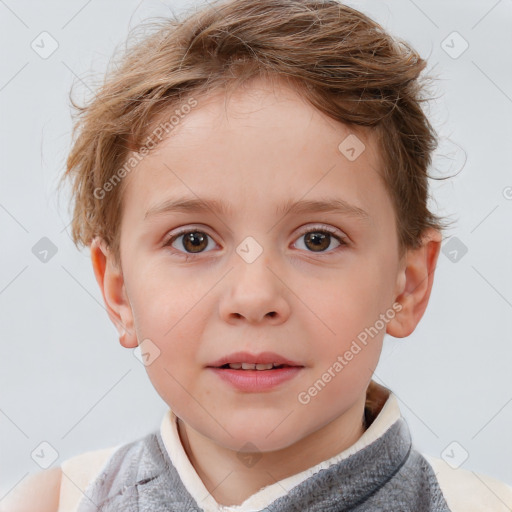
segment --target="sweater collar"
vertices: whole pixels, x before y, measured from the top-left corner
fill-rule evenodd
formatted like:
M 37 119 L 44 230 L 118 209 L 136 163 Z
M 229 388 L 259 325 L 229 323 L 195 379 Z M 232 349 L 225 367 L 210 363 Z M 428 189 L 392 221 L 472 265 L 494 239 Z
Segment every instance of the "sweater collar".
M 206 512 L 250 512 L 263 509 L 272 504 L 272 510 L 280 510 L 279 505 L 286 506 L 281 510 L 294 510 L 294 505 L 304 510 L 308 499 L 314 499 L 317 507 L 324 498 L 329 506 L 333 505 L 333 496 L 341 510 L 355 505 L 377 491 L 399 469 L 406 459 L 411 448 L 411 440 L 408 426 L 401 417 L 396 396 L 388 389 L 371 380 L 367 390 L 366 407 L 366 415 L 369 422 L 368 428 L 353 445 L 332 457 L 306 470 L 262 488 L 238 506 L 224 506 L 217 503 L 206 488 L 190 462 L 182 444 L 178 431 L 176 415 L 169 409 L 164 416 L 160 429 L 160 435 L 169 458 L 186 490 L 201 508 Z

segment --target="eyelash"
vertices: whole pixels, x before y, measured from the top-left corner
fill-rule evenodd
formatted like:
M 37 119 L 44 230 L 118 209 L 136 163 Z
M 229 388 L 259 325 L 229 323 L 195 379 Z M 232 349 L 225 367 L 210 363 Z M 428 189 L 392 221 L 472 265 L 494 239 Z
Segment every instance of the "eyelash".
M 337 240 L 340 244 L 339 246 L 329 251 L 321 251 L 317 253 L 313 251 L 306 251 L 312 254 L 329 255 L 343 249 L 349 245 L 345 236 L 340 235 L 338 230 L 325 225 L 319 225 L 300 233 L 297 238 L 298 239 L 310 233 L 328 233 Z M 172 249 L 171 252 L 182 257 L 187 261 L 208 251 L 193 253 L 184 252 L 171 247 L 173 242 L 181 236 L 191 233 L 196 232 L 204 233 L 209 237 L 213 239 L 208 233 L 201 228 L 191 228 L 189 227 L 178 232 L 167 238 L 167 240 L 164 244 L 164 247 L 168 247 Z

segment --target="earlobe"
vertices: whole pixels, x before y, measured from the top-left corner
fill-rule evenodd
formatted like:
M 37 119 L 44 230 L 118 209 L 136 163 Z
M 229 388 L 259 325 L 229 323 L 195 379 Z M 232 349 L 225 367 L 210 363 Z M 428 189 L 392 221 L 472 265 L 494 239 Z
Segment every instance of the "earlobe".
M 133 315 L 124 284 L 123 270 L 113 263 L 113 258 L 105 242 L 101 238 L 95 237 L 91 244 L 91 259 L 96 280 L 100 288 L 108 315 L 118 331 L 121 345 L 127 348 L 135 348 L 138 344 L 133 325 Z
M 405 264 L 398 277 L 400 285 L 398 294 L 395 301 L 401 304 L 402 308 L 387 325 L 386 333 L 398 338 L 409 336 L 415 329 L 425 312 L 433 285 L 434 275 L 442 239 L 441 232 L 429 228 L 422 237 L 422 245 L 416 249 L 409 249 L 405 258 Z

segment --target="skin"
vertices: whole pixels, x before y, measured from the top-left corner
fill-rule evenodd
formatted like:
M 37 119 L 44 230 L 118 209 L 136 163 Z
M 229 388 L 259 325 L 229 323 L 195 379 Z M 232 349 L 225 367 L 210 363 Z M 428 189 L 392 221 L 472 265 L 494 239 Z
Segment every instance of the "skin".
M 161 353 L 146 369 L 155 389 L 178 417 L 179 432 L 188 457 L 211 495 L 222 505 L 238 505 L 261 488 L 317 464 L 354 444 L 364 432 L 362 423 L 366 390 L 379 359 L 385 333 L 401 338 L 413 333 L 428 304 L 442 235 L 433 229 L 425 233 L 423 245 L 400 258 L 393 205 L 378 175 L 380 160 L 372 133 L 356 132 L 366 148 L 355 161 L 349 161 L 337 147 L 354 130 L 323 115 L 285 84 L 257 79 L 237 90 L 226 99 L 224 90 L 197 99 L 199 104 L 181 120 L 176 129 L 143 159 L 128 177 L 124 193 L 120 244 L 121 266 L 117 267 L 107 246 L 97 237 L 91 247 L 93 267 L 110 317 L 119 330 L 120 344 L 133 350 L 142 340 L 150 339 Z M 245 393 L 235 390 L 205 367 L 220 357 L 241 350 L 251 352 L 274 351 L 305 366 L 296 377 L 265 393 Z M 299 403 L 298 394 L 309 389 L 365 329 L 373 324 L 397 302 L 403 307 L 355 357 L 307 404 Z M 289 200 L 326 198 L 339 197 L 369 213 L 367 221 L 337 213 L 310 212 L 298 215 L 275 215 L 274 209 Z M 229 203 L 233 213 L 167 213 L 144 218 L 148 209 L 170 198 L 185 195 L 194 198 L 212 198 Z M 164 244 L 181 226 L 210 236 L 195 254 L 181 237 Z M 342 247 L 335 237 L 329 237 L 320 253 L 304 234 L 322 232 L 320 224 L 335 229 L 348 245 Z M 254 238 L 264 251 L 254 262 L 248 264 L 235 250 L 248 235 Z M 248 441 L 257 447 L 258 462 L 249 468 L 237 455 Z

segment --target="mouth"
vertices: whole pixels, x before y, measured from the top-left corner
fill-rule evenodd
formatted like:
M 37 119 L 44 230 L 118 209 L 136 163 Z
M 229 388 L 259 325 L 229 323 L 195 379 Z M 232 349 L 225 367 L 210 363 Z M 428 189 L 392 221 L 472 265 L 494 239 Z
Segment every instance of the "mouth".
M 245 370 L 267 371 L 289 367 L 305 367 L 300 363 L 275 353 L 271 352 L 265 352 L 258 354 L 252 354 L 248 352 L 236 352 L 221 358 L 209 364 L 208 367 L 222 369 Z
M 284 368 L 288 368 L 295 367 L 291 365 L 272 363 L 253 363 L 227 363 L 223 365 L 215 368 L 223 369 L 244 370 L 250 370 L 265 371 L 279 369 Z
M 274 353 L 268 352 L 257 354 L 252 354 L 245 352 L 238 352 L 215 361 L 207 367 L 223 381 L 239 392 L 248 393 L 268 392 L 279 388 L 300 374 L 305 367 L 301 364 Z

